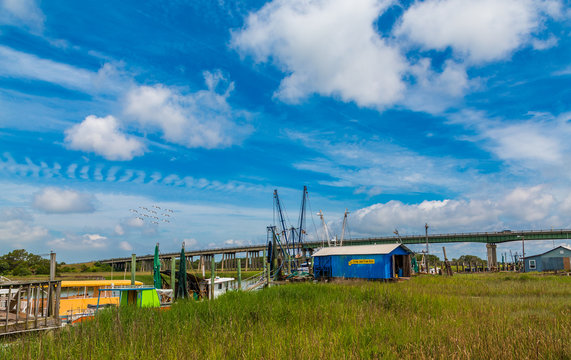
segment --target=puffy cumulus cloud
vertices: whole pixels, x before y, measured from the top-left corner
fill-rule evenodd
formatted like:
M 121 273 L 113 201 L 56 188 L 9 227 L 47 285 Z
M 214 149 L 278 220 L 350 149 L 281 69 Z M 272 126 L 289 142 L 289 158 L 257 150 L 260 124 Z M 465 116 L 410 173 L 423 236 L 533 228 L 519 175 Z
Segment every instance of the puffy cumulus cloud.
M 380 108 L 393 104 L 401 97 L 405 87 L 401 77 L 406 69 L 406 60 L 401 56 L 398 48 L 391 45 L 375 31 L 374 24 L 378 17 L 392 2 L 373 0 L 348 1 L 340 0 L 325 1 L 317 0 L 275 0 L 263 6 L 259 11 L 249 15 L 243 28 L 232 33 L 231 45 L 242 54 L 251 56 L 258 62 L 272 61 L 284 72 L 288 74 L 282 81 L 275 95 L 284 102 L 295 103 L 314 93 L 326 96 L 335 96 L 347 102 L 351 101 L 361 106 Z
M 399 201 L 391 201 L 387 203 L 379 203 L 353 212 L 350 216 L 351 230 L 366 234 L 384 234 L 391 233 L 396 227 L 403 233 L 414 231 L 423 226 L 425 222 L 429 222 L 431 226 L 442 231 L 451 230 L 455 231 L 473 229 L 477 226 L 491 228 L 497 227 L 497 219 L 498 211 L 495 204 L 489 201 L 442 200 L 444 201 L 424 201 L 419 204 L 405 204 Z
M 544 186 L 539 185 L 529 188 L 516 188 L 505 197 L 500 205 L 499 205 L 505 218 L 512 221 L 522 220 L 530 222 L 546 220 L 555 215 L 554 207 L 563 211 L 566 207 L 566 201 L 557 201 L 554 195 L 546 190 Z
M 45 16 L 35 0 L 0 0 L 0 24 L 4 23 L 5 24 L 24 26 L 36 32 L 41 32 L 44 26 Z
M 126 97 L 124 113 L 135 123 L 146 130 L 160 130 L 165 140 L 191 148 L 223 148 L 238 144 L 254 130 L 247 122 L 249 115 L 246 111 L 234 110 L 227 101 L 234 87 L 233 83 L 228 81 L 219 70 L 215 72 L 203 72 L 207 89 L 188 94 L 184 94 L 178 90 L 161 85 L 136 87 L 129 91 Z
M 63 237 L 48 241 L 48 245 L 52 246 L 56 248 L 65 249 L 102 249 L 108 247 L 108 238 L 104 236 L 97 234 L 86 234 L 80 235 L 70 234 Z
M 102 118 L 92 115 L 86 117 L 84 121 L 70 128 L 65 131 L 65 138 L 66 146 L 70 149 L 96 153 L 109 160 L 129 160 L 144 153 L 144 144 L 136 138 L 124 134 L 120 131 L 118 121 L 112 116 L 107 116 Z
M 390 201 L 386 203 L 379 203 L 357 210 L 350 214 L 349 223 L 352 232 L 368 236 L 392 233 L 394 229 L 398 228 L 401 234 L 422 232 L 424 223 L 428 223 L 433 231 L 441 233 L 464 231 L 496 231 L 508 228 L 529 229 L 536 224 L 543 228 L 552 226 L 566 228 L 570 225 L 569 217 L 571 213 L 571 197 L 562 196 L 544 186 L 517 187 L 505 195 L 491 199 L 482 199 L 426 201 L 416 204 L 405 204 L 399 201 Z M 340 228 L 340 220 L 333 224 L 334 228 Z
M 532 34 L 540 28 L 543 20 L 546 16 L 560 17 L 562 9 L 560 1 L 542 0 L 430 0 L 416 3 L 406 10 L 394 32 L 397 35 L 405 37 L 427 49 L 435 49 L 442 50 L 451 47 L 458 56 L 463 57 L 474 63 L 502 59 L 511 55 L 517 49 L 530 43 L 533 39 Z
M 95 211 L 95 207 L 93 203 L 95 199 L 92 195 L 79 192 L 72 190 L 50 187 L 44 189 L 33 195 L 33 204 L 34 208 L 47 213 L 90 213 Z
M 8 245 L 12 247 L 16 246 L 20 246 L 45 239 L 49 234 L 48 229 L 42 226 L 34 225 L 32 216 L 29 212 L 22 208 L 5 208 L 0 211 L 0 245 Z

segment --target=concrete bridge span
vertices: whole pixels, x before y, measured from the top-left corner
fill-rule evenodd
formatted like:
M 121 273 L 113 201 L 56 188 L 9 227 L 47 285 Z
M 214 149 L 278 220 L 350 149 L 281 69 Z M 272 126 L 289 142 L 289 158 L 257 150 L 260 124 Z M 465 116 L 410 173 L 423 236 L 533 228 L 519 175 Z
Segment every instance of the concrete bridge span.
M 496 232 L 455 233 L 441 234 L 413 235 L 377 237 L 349 239 L 344 240 L 344 245 L 363 245 L 401 242 L 405 244 L 446 243 L 470 242 L 486 244 L 487 249 L 489 266 L 497 265 L 496 244 L 515 241 L 530 240 L 550 240 L 571 239 L 571 229 L 553 229 L 551 230 L 529 230 L 515 231 L 507 230 Z M 217 256 L 222 258 L 219 266 L 219 270 L 236 270 L 237 258 L 244 259 L 241 266 L 247 270 L 263 270 L 262 253 L 266 248 L 266 244 L 186 251 L 187 269 L 192 269 L 196 258 L 199 270 L 206 264 L 210 264 L 211 258 Z M 100 260 L 102 264 L 109 264 L 118 270 L 124 270 L 131 264 L 131 257 Z M 136 257 L 141 271 L 152 271 L 154 255 L 150 254 Z M 314 249 L 327 245 L 322 241 L 312 241 L 304 243 L 303 248 L 304 253 L 312 254 Z M 166 268 L 171 259 L 180 257 L 180 252 L 160 254 L 160 258 Z

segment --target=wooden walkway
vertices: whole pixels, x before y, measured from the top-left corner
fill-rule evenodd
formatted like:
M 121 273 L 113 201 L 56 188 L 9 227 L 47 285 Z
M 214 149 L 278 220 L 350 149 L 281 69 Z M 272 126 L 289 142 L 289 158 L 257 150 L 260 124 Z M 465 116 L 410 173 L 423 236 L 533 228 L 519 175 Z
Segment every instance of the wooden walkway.
M 0 283 L 0 336 L 20 333 L 32 331 L 38 331 L 56 328 L 61 326 L 61 321 L 59 315 L 59 308 L 61 289 L 61 281 L 31 281 L 27 282 L 8 282 Z

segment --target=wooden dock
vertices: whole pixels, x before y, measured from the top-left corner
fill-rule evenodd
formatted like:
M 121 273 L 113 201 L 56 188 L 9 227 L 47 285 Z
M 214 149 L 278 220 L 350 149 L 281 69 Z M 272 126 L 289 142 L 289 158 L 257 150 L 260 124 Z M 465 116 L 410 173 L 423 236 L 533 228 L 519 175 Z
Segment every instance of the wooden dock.
M 33 281 L 23 282 L 12 281 L 0 283 L 0 336 L 34 331 L 38 331 L 56 328 L 61 326 L 61 321 L 59 315 L 59 309 L 61 289 L 61 281 Z

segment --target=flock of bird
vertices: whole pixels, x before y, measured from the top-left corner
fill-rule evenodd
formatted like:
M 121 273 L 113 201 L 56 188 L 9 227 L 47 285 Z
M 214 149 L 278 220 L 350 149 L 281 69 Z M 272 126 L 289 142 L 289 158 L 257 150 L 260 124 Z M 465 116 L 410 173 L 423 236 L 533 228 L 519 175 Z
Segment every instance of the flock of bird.
M 149 223 L 158 225 L 160 222 L 169 223 L 174 219 L 174 212 L 172 209 L 162 208 L 156 205 L 152 205 L 152 209 L 146 208 L 148 207 L 139 206 L 139 210 L 133 209 L 128 210 L 137 216 L 136 218 Z

